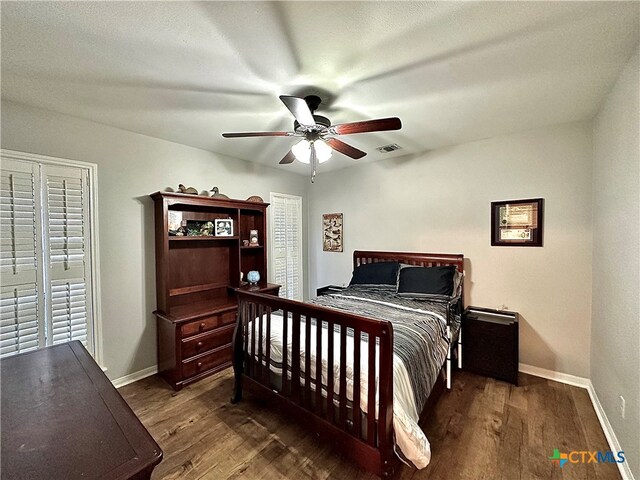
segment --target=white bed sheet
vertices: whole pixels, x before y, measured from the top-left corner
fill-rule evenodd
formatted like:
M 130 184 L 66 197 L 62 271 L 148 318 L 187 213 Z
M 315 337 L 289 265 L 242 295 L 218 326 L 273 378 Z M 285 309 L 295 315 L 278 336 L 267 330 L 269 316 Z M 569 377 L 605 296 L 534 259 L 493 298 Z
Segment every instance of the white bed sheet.
M 431 457 L 430 444 L 422 429 L 418 426 L 419 416 L 415 403 L 413 391 L 404 363 L 394 353 L 393 370 L 393 396 L 394 428 L 397 444 L 403 455 L 418 468 L 427 467 Z M 272 362 L 282 364 L 283 322 L 280 313 L 272 313 L 271 318 L 270 341 L 270 358 Z M 363 412 L 367 413 L 368 383 L 368 349 L 366 343 L 361 347 L 360 398 L 360 405 Z M 353 402 L 353 386 L 354 370 L 353 366 L 354 350 L 354 338 L 347 335 L 347 370 L 346 374 L 347 398 Z M 340 367 L 339 363 L 340 341 L 340 334 L 334 331 L 334 345 L 333 386 L 334 392 L 339 393 Z M 327 386 L 328 374 L 328 333 L 326 327 L 322 331 L 322 384 Z M 312 379 L 316 379 L 316 326 L 312 323 L 310 347 L 311 370 L 310 374 Z M 304 373 L 306 352 L 305 347 L 306 326 L 304 321 L 301 321 L 300 332 L 300 371 Z M 291 320 L 289 321 L 287 330 L 288 372 L 291 378 L 292 332 Z M 249 332 L 249 342 L 255 341 L 254 346 L 257 355 L 258 349 L 258 335 L 259 321 L 254 321 Z M 266 315 L 262 323 L 262 351 L 266 353 Z M 378 372 L 376 372 L 376 419 L 378 415 Z M 270 368 L 274 373 L 281 374 L 281 370 L 272 364 Z M 380 354 L 376 345 L 376 358 Z

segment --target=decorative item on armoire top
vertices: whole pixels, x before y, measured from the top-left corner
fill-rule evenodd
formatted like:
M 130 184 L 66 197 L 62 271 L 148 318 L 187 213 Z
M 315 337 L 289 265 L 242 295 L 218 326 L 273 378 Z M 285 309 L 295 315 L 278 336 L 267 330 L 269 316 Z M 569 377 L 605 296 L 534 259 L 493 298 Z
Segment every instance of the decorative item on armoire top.
M 543 209 L 544 199 L 540 198 L 491 202 L 491 246 L 543 246 Z
M 249 246 L 259 246 L 258 234 L 258 230 L 250 230 Z
M 333 213 L 331 214 L 323 214 L 323 250 L 330 252 L 343 252 L 343 213 Z
M 223 199 L 229 199 L 229 197 L 227 195 L 220 193 L 218 188 L 219 187 L 215 186 L 211 189 L 212 194 L 211 195 L 212 198 Z
M 247 279 L 250 284 L 254 285 L 258 283 L 260 279 L 260 275 L 258 271 L 252 270 L 253 271 L 249 271 L 247 275 Z
M 181 193 L 187 194 L 198 195 L 198 190 L 193 187 L 186 187 L 182 184 L 178 184 L 178 192 Z
M 260 196 L 254 195 L 247 198 L 246 201 L 250 202 L 259 203 L 264 203 L 264 201 Z
M 230 217 L 226 219 L 215 219 L 215 236 L 233 236 L 233 221 Z

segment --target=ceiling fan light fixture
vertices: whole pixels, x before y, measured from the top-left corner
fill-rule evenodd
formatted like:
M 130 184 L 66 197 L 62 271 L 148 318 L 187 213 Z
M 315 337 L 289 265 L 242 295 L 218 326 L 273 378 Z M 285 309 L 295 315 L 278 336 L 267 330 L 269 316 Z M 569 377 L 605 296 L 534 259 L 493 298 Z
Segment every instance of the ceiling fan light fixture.
M 314 143 L 315 153 L 319 163 L 321 164 L 328 160 L 332 154 L 332 148 L 323 141 L 321 140 L 316 140 Z
M 290 148 L 292 152 L 298 161 L 302 163 L 309 164 L 310 162 L 311 151 L 310 150 L 310 143 L 306 140 L 302 140 Z
M 316 157 L 319 163 L 323 163 L 328 160 L 332 155 L 332 151 L 331 147 L 321 140 L 315 140 L 313 143 L 306 140 L 303 140 L 292 146 L 291 150 L 298 161 L 305 164 L 309 164 L 311 155 L 311 144 L 315 150 Z

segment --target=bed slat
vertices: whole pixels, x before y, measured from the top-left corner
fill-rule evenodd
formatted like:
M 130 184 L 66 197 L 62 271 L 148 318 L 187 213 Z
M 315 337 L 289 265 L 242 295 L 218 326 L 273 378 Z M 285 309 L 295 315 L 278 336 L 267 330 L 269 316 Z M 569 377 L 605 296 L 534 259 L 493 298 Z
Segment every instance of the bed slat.
M 256 374 L 258 379 L 264 378 L 263 361 L 263 353 L 262 342 L 263 328 L 264 305 L 258 305 L 258 343 L 257 370 Z
M 344 325 L 340 325 L 340 356 L 339 391 L 339 400 L 338 423 L 343 429 L 347 430 L 347 398 L 346 383 L 347 357 L 346 353 L 347 339 L 347 329 Z
M 282 316 L 283 314 L 283 332 L 282 355 L 282 389 L 281 394 L 285 396 L 289 396 L 289 391 L 288 366 L 288 315 L 289 317 L 288 311 L 283 309 Z
M 322 320 L 316 317 L 316 366 L 315 373 L 316 379 L 315 383 L 316 395 L 315 394 L 316 406 L 315 411 L 317 416 L 322 416 L 322 403 L 323 399 L 322 394 L 322 355 L 323 351 L 322 348 Z
M 368 376 L 367 387 L 368 391 L 367 408 L 367 442 L 374 447 L 376 445 L 375 436 L 375 414 L 374 416 L 375 409 L 375 353 L 376 337 L 369 333 L 368 338 Z
M 268 306 L 266 316 L 266 355 L 266 366 L 264 380 L 264 385 L 270 388 L 270 372 L 271 360 L 270 356 L 271 344 L 271 308 Z
M 334 370 L 333 366 L 334 364 L 334 322 L 330 320 L 327 322 L 328 344 L 327 369 L 327 407 L 326 418 L 332 423 L 334 423 L 334 376 L 333 378 Z
M 360 399 L 361 391 L 360 383 L 361 367 L 361 332 L 357 327 L 354 331 L 354 368 L 353 391 L 353 428 L 354 434 L 358 439 L 362 438 L 361 427 L 361 403 Z
M 298 312 L 292 312 L 292 347 L 291 370 L 292 377 L 291 378 L 291 395 L 297 403 L 302 403 L 302 396 L 300 388 L 301 384 L 300 373 L 300 316 Z
M 311 410 L 311 392 L 312 394 L 311 385 L 311 319 L 307 316 L 305 319 L 305 360 L 304 364 L 305 368 L 305 384 L 303 405 L 308 409 Z
M 255 355 L 255 322 L 253 322 L 250 327 L 252 330 L 250 350 L 248 370 L 251 376 L 254 377 L 255 375 L 255 361 L 254 363 Z M 249 318 L 256 318 L 257 306 L 255 303 L 250 306 L 251 313 L 250 311 L 251 317 Z

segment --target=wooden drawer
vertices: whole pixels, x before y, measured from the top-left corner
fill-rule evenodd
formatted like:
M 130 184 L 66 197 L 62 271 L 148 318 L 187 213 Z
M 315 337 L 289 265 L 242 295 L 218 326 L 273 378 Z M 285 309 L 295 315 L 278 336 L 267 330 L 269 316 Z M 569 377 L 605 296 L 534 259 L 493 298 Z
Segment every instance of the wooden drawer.
M 185 359 L 208 351 L 227 344 L 231 343 L 235 324 L 231 324 L 211 332 L 195 336 L 182 340 L 182 357 Z
M 183 338 L 209 331 L 218 327 L 235 323 L 236 317 L 236 310 L 231 311 L 199 319 L 195 321 L 183 324 L 181 328 L 181 336 Z
M 205 355 L 189 360 L 183 362 L 182 368 L 183 377 L 186 379 L 207 371 L 225 363 L 231 362 L 232 356 L 232 348 L 231 343 L 227 345 L 219 348 Z

